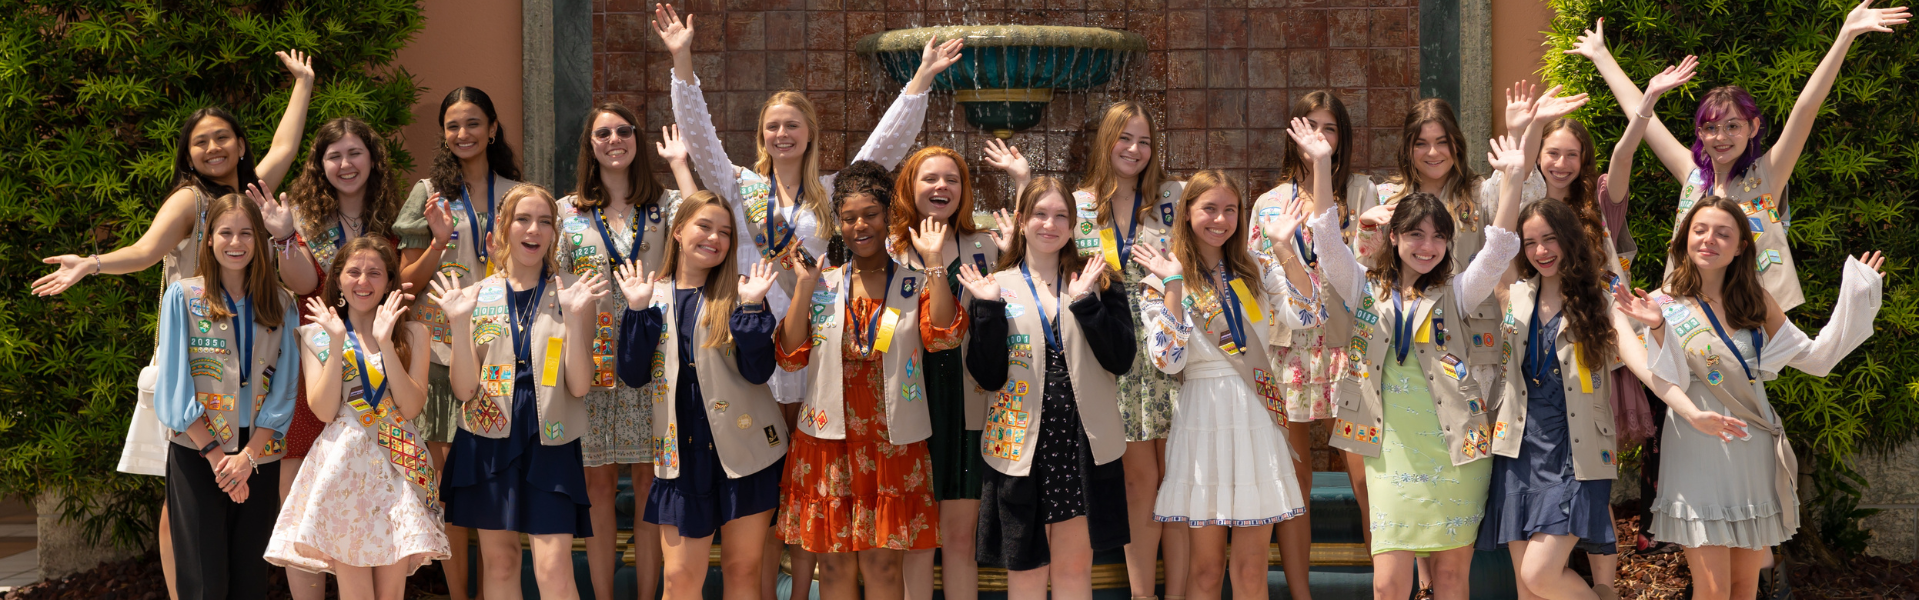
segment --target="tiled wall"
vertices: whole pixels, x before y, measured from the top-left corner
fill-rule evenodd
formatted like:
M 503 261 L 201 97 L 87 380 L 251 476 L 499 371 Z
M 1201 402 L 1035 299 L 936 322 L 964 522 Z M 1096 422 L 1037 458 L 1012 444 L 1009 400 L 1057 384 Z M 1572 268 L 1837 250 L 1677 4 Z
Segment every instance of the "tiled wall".
M 1105 91 L 1057 95 L 1041 125 L 1012 138 L 1042 171 L 1066 174 L 1069 151 L 1086 116 L 1113 97 L 1133 97 L 1155 108 L 1164 131 L 1163 157 L 1176 173 L 1218 167 L 1250 181 L 1252 190 L 1269 188 L 1277 179 L 1288 107 L 1295 98 L 1314 89 L 1333 88 L 1345 100 L 1356 125 L 1355 167 L 1380 173 L 1390 169 L 1395 128 L 1418 93 L 1418 7 L 1414 0 L 749 0 L 682 0 L 678 5 L 696 16 L 695 62 L 724 143 L 738 164 L 753 157 L 753 119 L 769 91 L 803 89 L 821 110 L 825 167 L 836 168 L 854 154 L 897 91 L 897 83 L 878 80 L 853 47 L 861 36 L 897 28 L 968 23 L 1012 23 L 1093 26 L 1132 31 L 1146 37 L 1150 48 L 1127 75 Z M 653 135 L 672 118 L 667 96 L 670 61 L 649 25 L 653 4 L 636 0 L 595 0 L 594 100 L 616 100 L 643 111 Z M 922 143 L 949 145 L 975 157 L 987 136 L 971 129 L 948 97 L 934 97 Z

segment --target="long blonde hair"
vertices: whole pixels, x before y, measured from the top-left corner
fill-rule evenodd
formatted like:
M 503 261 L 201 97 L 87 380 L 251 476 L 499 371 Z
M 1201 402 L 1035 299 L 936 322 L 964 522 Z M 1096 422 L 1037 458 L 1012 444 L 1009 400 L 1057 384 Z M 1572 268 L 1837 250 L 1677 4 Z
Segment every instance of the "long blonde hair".
M 801 180 L 804 192 L 801 207 L 813 213 L 822 227 L 831 221 L 831 213 L 828 204 L 829 194 L 819 181 L 821 177 L 819 141 L 821 136 L 820 121 L 816 108 L 800 91 L 782 90 L 769 96 L 759 111 L 755 124 L 756 132 L 754 138 L 756 143 L 757 157 L 754 168 L 755 172 L 772 180 L 773 174 L 773 163 L 767 149 L 764 132 L 764 125 L 767 111 L 775 106 L 783 105 L 792 107 L 800 111 L 808 132 L 808 141 L 802 156 Z M 779 189 L 769 189 L 769 206 L 777 206 Z
M 1112 150 L 1129 121 L 1136 116 L 1143 119 L 1148 128 L 1148 135 L 1153 154 L 1137 177 L 1136 189 L 1143 199 L 1151 199 L 1167 176 L 1162 167 L 1161 137 L 1157 125 L 1144 106 L 1132 100 L 1120 100 L 1108 106 L 1099 121 L 1099 126 L 1086 155 L 1087 171 L 1079 188 L 1095 196 L 1099 221 L 1096 225 L 1115 222 L 1112 206 L 1113 196 L 1117 192 L 1119 175 L 1112 163 Z M 1152 218 L 1154 202 L 1141 201 L 1137 207 L 1136 220 Z
M 728 250 L 722 253 L 721 263 L 708 271 L 702 294 L 706 303 L 702 310 L 699 325 L 707 329 L 707 339 L 704 348 L 724 348 L 733 344 L 729 324 L 730 315 L 738 304 L 738 268 L 735 250 L 740 239 L 740 232 L 732 231 Z M 727 213 L 723 224 L 730 226 L 734 222 L 732 206 L 709 190 L 700 190 L 685 198 L 676 210 L 676 215 L 671 225 L 669 237 L 675 236 L 682 228 L 691 223 L 700 211 L 709 206 L 719 208 Z M 675 239 L 665 247 L 664 261 L 660 273 L 667 277 L 676 272 L 681 258 L 680 243 Z M 675 318 L 672 314 L 666 316 L 669 321 Z
M 1221 249 L 1222 255 L 1228 269 L 1239 278 L 1246 279 L 1257 285 L 1262 281 L 1259 266 L 1247 248 L 1248 211 L 1245 202 L 1244 188 L 1234 179 L 1217 169 L 1206 169 L 1198 172 L 1188 179 L 1178 203 L 1171 241 L 1171 249 L 1175 257 L 1192 277 L 1187 278 L 1189 288 L 1211 290 L 1213 283 L 1204 275 L 1215 267 L 1203 261 L 1198 238 L 1192 231 L 1189 215 L 1192 204 L 1208 191 L 1222 187 L 1231 193 L 1240 209 L 1237 226 Z
M 503 273 L 511 267 L 511 260 L 501 260 L 508 255 L 506 233 L 520 202 L 529 199 L 545 203 L 553 216 L 554 222 L 548 226 L 554 229 L 553 245 L 543 256 L 544 269 L 549 276 L 560 273 L 556 252 L 560 245 L 558 222 L 559 218 L 558 205 L 552 194 L 544 188 L 534 184 L 522 183 L 512 188 L 503 196 L 497 211 L 493 216 L 496 221 L 494 233 L 488 243 L 490 260 L 502 261 L 498 268 Z

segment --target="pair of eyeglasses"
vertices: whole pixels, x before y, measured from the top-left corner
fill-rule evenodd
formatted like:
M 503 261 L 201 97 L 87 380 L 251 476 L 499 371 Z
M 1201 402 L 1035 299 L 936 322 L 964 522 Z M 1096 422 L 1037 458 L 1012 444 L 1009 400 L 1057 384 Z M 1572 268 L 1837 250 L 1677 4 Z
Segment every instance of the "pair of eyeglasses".
M 1722 133 L 1729 136 L 1742 134 L 1747 128 L 1745 121 L 1735 119 L 1723 123 L 1709 123 L 1698 126 L 1697 130 L 1700 135 L 1707 137 L 1719 137 Z
M 634 136 L 635 127 L 628 125 L 617 126 L 619 127 L 601 128 L 595 129 L 592 133 L 593 138 L 600 140 L 606 140 L 611 137 L 616 136 L 622 139 L 630 138 Z

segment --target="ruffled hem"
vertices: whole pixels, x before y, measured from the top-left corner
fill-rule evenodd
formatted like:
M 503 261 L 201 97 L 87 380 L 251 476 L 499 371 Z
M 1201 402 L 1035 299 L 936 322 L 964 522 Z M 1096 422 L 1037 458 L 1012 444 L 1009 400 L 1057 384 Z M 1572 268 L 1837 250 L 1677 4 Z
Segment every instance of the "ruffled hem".
M 1254 525 L 1277 522 L 1303 512 L 1307 504 L 1295 474 L 1284 429 L 1276 426 L 1262 404 L 1257 404 L 1238 375 L 1194 378 L 1190 374 L 1179 395 L 1190 400 L 1178 409 L 1166 453 L 1167 472 L 1155 502 L 1154 519 L 1166 522 L 1180 521 L 1199 526 L 1225 524 Z M 1200 362 L 1188 367 L 1207 367 L 1214 363 Z
M 873 549 L 912 550 L 932 549 L 940 546 L 936 507 L 930 493 L 916 494 L 912 497 L 884 495 L 873 497 L 827 497 L 811 496 L 793 497 L 789 489 L 789 497 L 781 506 L 777 533 L 786 544 L 798 544 L 809 552 L 854 552 Z M 885 532 L 878 531 L 877 522 L 901 523 Z
M 1674 543 L 1684 547 L 1719 546 L 1762 551 L 1791 539 L 1793 532 L 1786 530 L 1783 519 L 1775 507 L 1769 511 L 1763 506 L 1735 507 L 1704 507 L 1697 509 L 1672 501 L 1652 511 L 1653 520 L 1649 527 L 1655 541 Z M 1677 515 L 1703 513 L 1720 515 L 1745 513 L 1758 515 L 1744 518 L 1711 518 L 1683 517 Z
M 812 552 L 850 552 L 872 549 L 916 550 L 939 547 L 939 515 L 930 480 L 931 461 L 925 441 L 899 446 L 876 440 L 824 440 L 796 432 L 785 463 L 777 531 L 782 540 Z
M 1155 521 L 1164 523 L 1169 522 L 1187 523 L 1189 527 L 1196 528 L 1210 526 L 1248 527 L 1274 524 L 1297 517 L 1302 516 L 1306 513 L 1306 509 L 1302 507 L 1274 517 L 1258 519 L 1224 519 L 1196 520 L 1181 516 L 1172 516 L 1155 513 L 1154 517 Z
M 1617 537 L 1606 502 L 1610 496 L 1610 480 L 1582 481 L 1566 481 L 1544 488 L 1512 492 L 1501 495 L 1497 489 L 1489 499 L 1488 516 L 1481 523 L 1481 530 L 1476 546 L 1481 550 L 1501 549 L 1512 541 L 1528 541 L 1534 534 L 1571 535 L 1579 538 L 1578 548 L 1590 554 L 1617 554 Z M 1587 488 L 1595 485 L 1604 486 L 1604 490 Z
M 363 565 L 336 560 L 315 547 L 304 543 L 287 543 L 277 541 L 267 549 L 264 558 L 268 563 L 281 567 L 297 569 L 312 573 L 336 574 L 336 564 L 352 567 L 377 567 L 395 564 L 404 564 L 409 577 L 428 561 L 448 560 L 450 556 L 445 540 L 441 538 L 439 547 L 416 547 L 396 550 L 396 556 L 393 560 Z

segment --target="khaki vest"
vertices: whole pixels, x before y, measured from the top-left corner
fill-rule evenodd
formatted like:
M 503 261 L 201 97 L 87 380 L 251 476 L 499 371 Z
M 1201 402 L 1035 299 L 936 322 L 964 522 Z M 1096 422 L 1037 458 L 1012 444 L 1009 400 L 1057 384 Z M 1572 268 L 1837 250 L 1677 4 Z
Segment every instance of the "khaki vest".
M 760 471 L 786 455 L 788 435 L 778 406 L 766 384 L 750 384 L 739 375 L 734 357 L 736 347 L 706 348 L 707 330 L 701 325 L 694 334 L 696 374 L 716 452 L 729 478 L 741 478 Z M 662 311 L 664 326 L 651 365 L 653 381 L 650 385 L 654 466 L 656 476 L 665 479 L 678 478 L 681 462 L 675 393 L 681 360 L 676 334 L 675 283 L 669 279 L 655 282 L 651 305 Z M 702 318 L 706 307 L 701 305 Z
M 503 178 L 496 178 L 493 185 L 493 197 L 491 202 L 475 197 L 472 209 L 476 218 L 482 221 L 476 225 L 467 219 L 466 200 L 456 194 L 447 198 L 454 225 L 454 239 L 449 242 L 442 255 L 441 264 L 436 272 L 458 277 L 459 285 L 468 286 L 490 274 L 489 269 L 480 264 L 476 245 L 485 243 L 484 237 L 490 217 L 488 205 L 497 206 L 501 198 L 521 183 Z M 432 341 L 429 345 L 433 364 L 450 365 L 451 326 L 441 308 L 421 290 L 415 290 L 416 300 L 413 306 L 414 318 L 426 326 Z M 435 191 L 430 179 L 421 179 L 417 185 L 425 187 L 429 198 Z M 469 183 L 468 188 L 486 189 L 486 182 Z
M 1498 186 L 1504 174 L 1496 171 L 1492 176 L 1465 185 L 1468 189 L 1466 201 L 1454 209 L 1456 231 L 1452 244 L 1454 275 L 1463 272 L 1484 245 L 1486 238 L 1485 229 L 1494 217 Z M 1490 296 L 1485 301 L 1472 309 L 1463 330 L 1467 335 L 1461 340 L 1466 346 L 1466 359 L 1472 366 L 1493 366 L 1499 364 L 1500 357 L 1497 346 L 1498 326 L 1503 313 L 1496 299 Z M 1535 200 L 1544 195 L 1544 181 L 1535 174 L 1526 183 L 1522 196 L 1530 196 Z M 1380 195 L 1397 194 L 1403 189 L 1398 183 L 1379 187 Z M 1399 198 L 1382 198 L 1382 204 L 1396 204 Z M 1499 389 L 1496 381 L 1492 389 Z M 1390 302 L 1390 289 L 1386 297 Z
M 949 276 L 955 275 L 958 264 L 970 264 L 979 269 L 982 274 L 992 273 L 997 265 L 999 248 L 989 232 L 981 230 L 970 234 L 962 234 L 954 231 L 953 244 L 957 251 L 956 259 L 947 265 Z M 984 427 L 989 405 L 997 395 L 997 391 L 985 389 L 974 380 L 970 372 L 962 368 L 961 385 L 964 391 L 965 429 L 977 431 Z M 910 249 L 910 245 L 895 238 L 889 240 L 889 251 L 897 261 L 914 269 L 925 270 L 918 252 Z M 956 287 L 950 291 L 956 296 L 960 306 L 968 306 L 971 295 L 962 287 Z M 962 354 L 962 365 L 965 348 L 964 344 L 958 349 Z M 1019 235 L 1016 231 L 1008 235 Z
M 601 236 L 598 211 L 575 207 L 576 196 L 569 195 L 559 201 L 560 215 L 558 222 L 560 241 L 558 249 L 562 269 L 581 279 L 597 272 L 613 284 L 615 276 L 611 267 L 613 254 L 620 251 Z M 592 387 L 609 390 L 619 384 L 615 373 L 617 333 L 614 326 L 616 311 L 624 311 L 629 305 L 616 284 L 610 286 L 613 291 L 597 303 L 594 338 L 591 347 L 594 370 Z M 632 241 L 640 244 L 639 261 L 650 269 L 659 269 L 663 264 L 664 248 L 669 243 L 668 232 L 679 197 L 676 191 L 668 191 L 654 201 L 633 209 L 639 218 L 637 233 Z M 618 236 L 608 222 L 607 233 Z M 627 255 L 623 252 L 618 255 L 624 260 Z
M 919 295 L 926 281 L 925 273 L 894 263 L 895 273 L 882 310 L 874 319 L 883 319 L 886 311 L 897 311 L 898 316 L 889 349 L 883 354 L 884 388 L 889 442 L 896 445 L 910 444 L 931 437 L 931 425 L 926 400 L 923 365 L 925 348 L 920 335 Z M 800 431 L 821 439 L 845 439 L 845 420 L 842 348 L 847 318 L 849 266 L 843 266 L 823 271 L 822 280 L 811 298 L 812 348 L 807 376 L 807 391 L 798 421 Z
M 1016 269 L 995 273 L 1008 314 L 1008 380 L 996 393 L 979 447 L 985 462 L 997 471 L 1013 477 L 1029 476 L 1038 443 L 1045 385 L 1045 339 L 1041 306 L 1028 287 L 1026 278 Z M 1057 297 L 1058 325 L 1054 330 L 1060 338 L 1074 398 L 1096 464 L 1106 464 L 1121 457 L 1125 449 L 1124 431 L 1118 408 L 1118 377 L 1099 364 L 1069 307 L 1069 299 L 1062 293 Z M 1064 279 L 1058 284 L 1064 292 Z
M 760 257 L 781 267 L 776 271 L 776 283 L 790 294 L 796 285 L 796 275 L 792 268 L 792 261 L 802 259 L 819 260 L 803 247 L 804 237 L 795 230 L 787 228 L 797 226 L 775 217 L 776 237 L 770 237 L 767 228 L 770 208 L 777 205 L 768 178 L 750 169 L 734 167 L 738 180 L 738 189 L 744 203 L 747 235 L 737 236 L 742 240 L 752 240 Z M 786 231 L 792 231 L 792 238 L 777 252 L 772 251 L 771 244 L 786 236 Z M 792 214 L 797 218 L 808 209 L 796 204 Z M 831 237 L 821 230 L 821 236 Z M 822 230 L 828 224 L 820 223 Z M 832 188 L 828 186 L 826 191 L 831 192 Z
M 1759 273 L 1761 285 L 1771 294 L 1782 310 L 1790 310 L 1805 302 L 1783 220 L 1787 198 L 1782 179 L 1772 179 L 1764 160 L 1757 160 L 1744 177 L 1736 177 L 1725 183 L 1726 196 L 1739 204 L 1748 220 L 1758 254 L 1755 266 Z M 1688 175 L 1677 209 L 1673 237 L 1684 235 L 1679 229 L 1686 215 L 1696 203 L 1712 194 L 1706 187 L 1700 170 L 1696 168 Z M 1665 275 L 1670 276 L 1672 269 L 1669 260 Z
M 1667 329 L 1680 338 L 1687 368 L 1694 379 L 1706 383 L 1710 393 L 1725 406 L 1729 415 L 1745 421 L 1749 428 L 1765 431 L 1773 436 L 1775 460 L 1774 487 L 1786 531 L 1795 531 L 1800 523 L 1797 507 L 1798 461 L 1784 430 L 1772 417 L 1775 413 L 1758 390 L 1763 384 L 1759 380 L 1738 381 L 1747 374 L 1736 355 L 1730 353 L 1694 298 L 1672 296 L 1662 288 L 1651 296 L 1660 303 Z M 1754 376 L 1758 375 L 1759 356 L 1751 356 Z M 1727 336 L 1738 336 L 1740 332 L 1728 331 Z M 1680 382 L 1681 387 L 1688 387 L 1688 383 Z
M 1236 352 L 1227 352 L 1220 344 L 1221 339 L 1230 339 L 1228 316 L 1222 305 L 1228 300 L 1218 291 L 1205 292 L 1203 297 L 1189 281 L 1204 276 L 1196 273 L 1188 277 L 1187 297 L 1193 301 L 1186 304 L 1187 317 L 1195 327 L 1188 344 L 1212 344 L 1220 348 L 1245 385 L 1266 408 L 1275 425 L 1283 426 L 1287 418 L 1282 392 L 1279 387 L 1281 381 L 1273 367 L 1267 348 L 1271 342 L 1265 321 L 1279 320 L 1280 303 L 1288 301 L 1271 291 L 1264 282 L 1240 278 L 1259 303 L 1259 313 L 1246 315 L 1244 347 L 1238 347 Z M 1143 283 L 1164 295 L 1163 283 L 1156 277 L 1150 276 Z M 1262 269 L 1267 267 L 1268 259 L 1256 255 Z M 1289 305 L 1285 310 L 1297 310 L 1303 307 Z
M 1563 382 L 1568 429 L 1576 478 L 1580 480 L 1616 479 L 1614 418 L 1612 409 L 1610 365 L 1584 365 L 1578 355 L 1579 346 L 1563 325 L 1556 336 L 1556 357 Z M 1524 361 L 1530 351 L 1528 340 L 1539 277 L 1517 282 L 1510 287 L 1510 305 L 1504 316 L 1504 341 L 1503 382 L 1493 400 L 1493 452 L 1501 456 L 1516 458 L 1522 444 L 1528 407 L 1528 389 Z
M 1157 197 L 1142 196 L 1141 202 L 1155 205 L 1148 217 L 1139 220 L 1135 239 L 1153 245 L 1160 251 L 1168 250 L 1172 226 L 1176 219 L 1176 207 L 1185 186 L 1183 181 L 1166 181 L 1161 184 Z M 1073 195 L 1077 216 L 1074 234 L 1074 245 L 1081 257 L 1105 256 L 1105 238 L 1110 237 L 1116 247 L 1119 237 L 1126 232 L 1117 231 L 1115 223 L 1100 223 L 1097 200 L 1090 192 L 1075 191 Z M 1109 267 L 1119 259 L 1116 254 L 1108 258 Z
M 195 400 L 202 405 L 209 430 L 227 454 L 237 453 L 247 440 L 237 439 L 238 429 L 252 426 L 251 422 L 241 422 L 241 402 L 252 402 L 251 415 L 257 419 L 266 395 L 273 389 L 276 364 L 281 355 L 281 337 L 277 328 L 268 329 L 251 322 L 244 325 L 255 328 L 251 365 L 245 365 L 255 398 L 240 398 L 241 338 L 232 318 L 216 320 L 210 318 L 213 305 L 203 297 L 204 282 L 202 277 L 188 277 L 178 281 L 187 313 L 189 370 L 194 384 Z M 279 438 L 268 443 L 257 460 L 265 463 L 282 458 L 286 444 Z M 173 442 L 190 448 L 199 448 L 185 432 L 176 432 Z M 293 300 L 287 293 L 276 288 L 283 304 L 290 306 Z M 297 373 L 286 374 L 298 385 L 299 377 Z
M 341 405 L 335 420 L 359 427 L 382 448 L 386 450 L 387 464 L 404 480 L 408 482 L 412 493 L 436 519 L 440 517 L 443 506 L 438 495 L 438 478 L 424 438 L 413 422 L 402 417 L 388 386 L 388 393 L 376 409 L 365 401 L 366 391 L 363 386 L 355 355 L 363 349 L 353 347 L 343 340 L 341 392 Z M 330 336 L 318 323 L 299 327 L 299 335 L 323 365 L 329 360 Z M 377 387 L 386 376 L 379 360 L 365 361 L 369 379 Z
M 1268 323 L 1267 339 L 1276 347 L 1288 347 L 1311 344 L 1314 335 L 1323 335 L 1326 340 L 1342 340 L 1351 336 L 1351 316 L 1343 311 L 1326 311 L 1324 324 L 1318 328 L 1308 328 L 1295 331 L 1288 329 L 1282 320 L 1274 319 Z M 1261 232 L 1261 225 L 1270 216 L 1276 218 L 1286 203 L 1299 194 L 1295 183 L 1285 182 L 1255 200 L 1248 238 L 1252 250 L 1271 254 L 1272 244 Z M 1356 237 L 1358 230 L 1358 215 L 1377 204 L 1377 191 L 1370 178 L 1361 174 L 1354 174 L 1349 177 L 1346 197 L 1349 219 L 1342 231 L 1344 240 L 1360 259 Z M 1335 293 L 1327 282 L 1322 279 L 1319 293 L 1321 298 L 1331 298 Z M 1300 228 L 1310 250 L 1312 232 L 1302 221 Z M 1276 364 L 1275 371 L 1281 366 Z
M 194 198 L 196 216 L 191 235 L 184 239 L 163 257 L 161 291 L 163 295 L 166 289 L 179 280 L 191 276 L 196 272 L 200 244 L 205 243 L 207 225 L 205 220 L 208 201 L 207 195 L 197 187 L 189 186 Z
M 510 434 L 515 380 L 515 365 L 508 285 L 504 273 L 488 277 L 479 282 L 478 301 L 471 318 L 475 346 L 484 346 L 479 367 L 480 391 L 461 410 L 460 428 L 482 437 L 505 438 Z M 560 359 L 564 354 L 554 343 L 564 344 L 566 329 L 557 298 L 557 286 L 549 281 L 530 330 L 532 336 L 530 358 L 536 384 L 539 421 L 536 430 L 543 445 L 554 446 L 566 444 L 578 439 L 586 431 L 588 420 L 585 402 L 569 393 L 565 385 L 566 370 Z
M 1455 303 L 1450 297 L 1450 283 L 1432 287 L 1418 301 L 1414 343 L 1409 358 L 1415 359 L 1425 376 L 1454 466 L 1485 458 L 1492 454 L 1491 421 L 1487 400 L 1468 370 L 1468 363 L 1458 357 L 1463 337 L 1453 332 L 1469 329 L 1470 322 L 1454 324 Z M 1354 334 L 1348 347 L 1347 375 L 1338 382 L 1338 414 L 1329 443 L 1336 448 L 1370 457 L 1378 457 L 1383 433 L 1383 384 L 1392 346 L 1394 315 L 1391 290 L 1378 282 L 1368 280 L 1357 306 L 1349 301 L 1343 306 L 1354 315 Z

